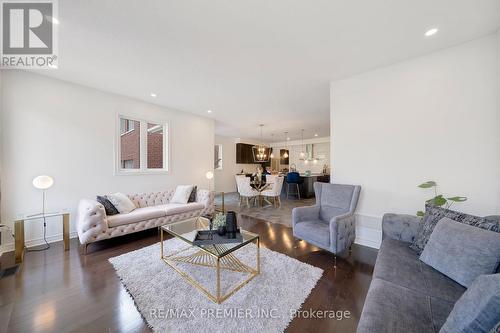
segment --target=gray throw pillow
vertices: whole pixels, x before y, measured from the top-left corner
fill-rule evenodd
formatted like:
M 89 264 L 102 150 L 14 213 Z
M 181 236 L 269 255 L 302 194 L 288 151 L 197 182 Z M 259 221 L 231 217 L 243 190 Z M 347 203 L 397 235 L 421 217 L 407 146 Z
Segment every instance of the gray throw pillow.
M 498 324 L 500 328 L 500 274 L 492 274 L 490 275 L 484 275 L 477 277 L 468 289 L 456 302 L 445 323 L 441 328 L 440 333 L 451 333 L 460 332 L 464 333 L 491 332 L 497 332 L 493 330 Z
M 483 229 L 500 232 L 500 220 L 491 219 L 487 219 L 480 217 L 447 209 L 435 206 L 426 203 L 425 214 L 419 230 L 415 238 L 410 246 L 410 248 L 420 254 L 424 249 L 435 226 L 443 217 L 446 217 L 461 223 L 474 226 Z
M 500 233 L 489 231 L 454 221 L 448 218 L 444 218 L 438 222 L 433 231 L 425 248 L 420 257 L 420 260 L 462 285 L 468 288 L 474 279 L 480 275 L 494 273 L 500 261 Z
M 195 202 L 196 202 L 197 192 L 197 186 L 194 186 L 192 191 L 188 200 L 188 203 Z
M 114 215 L 119 214 L 119 212 L 113 204 L 108 200 L 106 196 L 97 196 L 96 199 L 99 203 L 103 205 L 107 216 L 111 216 Z

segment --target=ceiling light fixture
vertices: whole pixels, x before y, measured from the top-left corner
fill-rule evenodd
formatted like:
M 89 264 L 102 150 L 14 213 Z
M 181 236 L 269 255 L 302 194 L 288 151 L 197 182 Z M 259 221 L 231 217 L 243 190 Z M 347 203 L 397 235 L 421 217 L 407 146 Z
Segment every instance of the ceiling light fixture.
M 262 124 L 259 125 L 260 129 L 260 144 L 252 147 L 253 148 L 254 158 L 257 161 L 261 162 L 265 162 L 267 159 L 266 148 L 263 143 L 263 140 L 262 129 L 264 125 Z
M 318 136 L 317 132 L 316 134 L 314 134 L 315 137 L 319 137 Z
M 208 114 L 212 113 L 212 110 L 207 110 L 207 113 L 210 113 Z
M 150 93 L 150 95 L 151 97 L 156 98 L 157 96 L 157 94 L 155 93 Z
M 425 36 L 428 37 L 435 35 L 438 32 L 438 28 L 432 28 L 430 29 L 425 32 Z

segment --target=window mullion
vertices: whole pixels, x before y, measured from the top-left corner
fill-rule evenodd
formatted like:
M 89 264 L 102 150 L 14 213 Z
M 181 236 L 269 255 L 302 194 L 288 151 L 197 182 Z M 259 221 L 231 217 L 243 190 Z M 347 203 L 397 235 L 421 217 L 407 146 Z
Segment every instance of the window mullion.
M 140 124 L 140 129 L 141 127 L 140 134 L 140 167 L 141 171 L 143 171 L 147 170 L 147 122 L 145 121 L 141 121 Z

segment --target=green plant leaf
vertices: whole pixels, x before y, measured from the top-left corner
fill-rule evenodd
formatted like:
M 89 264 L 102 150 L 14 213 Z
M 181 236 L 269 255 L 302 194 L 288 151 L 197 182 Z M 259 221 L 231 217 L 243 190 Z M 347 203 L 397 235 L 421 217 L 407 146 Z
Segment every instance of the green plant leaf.
M 415 216 L 422 217 L 426 214 L 422 211 L 419 211 L 415 214 L 417 215 Z
M 448 198 L 446 199 L 454 202 L 463 202 L 467 200 L 467 197 L 460 196 L 457 196 Z
M 431 199 L 427 200 L 427 202 L 435 206 L 442 206 L 446 204 L 447 202 L 447 201 L 442 195 L 438 195 Z
M 419 185 L 418 186 L 418 187 L 423 188 L 431 188 L 437 186 L 437 183 L 434 181 L 428 181 Z

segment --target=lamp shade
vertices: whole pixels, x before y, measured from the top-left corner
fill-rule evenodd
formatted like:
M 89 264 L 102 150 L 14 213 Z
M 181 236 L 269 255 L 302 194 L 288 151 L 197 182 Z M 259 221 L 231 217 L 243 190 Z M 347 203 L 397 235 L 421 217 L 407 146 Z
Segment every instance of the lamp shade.
M 49 188 L 53 185 L 54 181 L 52 177 L 45 175 L 41 175 L 34 178 L 32 183 L 35 188 L 44 190 Z
M 208 171 L 206 174 L 206 178 L 210 180 L 211 179 L 212 179 L 214 175 L 212 171 Z

